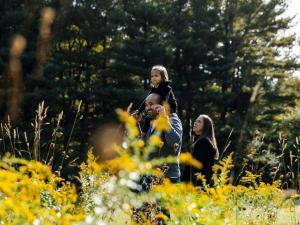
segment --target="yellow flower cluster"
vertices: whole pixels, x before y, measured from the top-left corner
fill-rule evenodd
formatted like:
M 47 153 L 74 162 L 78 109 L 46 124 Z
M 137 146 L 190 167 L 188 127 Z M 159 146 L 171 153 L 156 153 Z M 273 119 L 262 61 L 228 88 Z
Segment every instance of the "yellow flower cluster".
M 199 169 L 203 168 L 203 164 L 199 161 L 193 158 L 191 154 L 189 153 L 181 153 L 180 156 L 180 162 L 183 164 L 188 164 L 194 166 L 194 167 Z
M 87 159 L 86 163 L 83 163 L 79 166 L 81 167 L 81 171 L 82 173 L 91 174 L 98 173 L 100 170 L 101 169 L 99 164 L 96 162 L 97 160 L 92 151 L 93 150 L 89 150 L 87 154 Z
M 116 112 L 118 116 L 120 121 L 123 122 L 124 122 L 128 132 L 128 137 L 131 138 L 137 137 L 139 135 L 139 131 L 137 127 L 137 121 L 127 112 L 121 109 L 116 109 Z
M 74 186 L 64 183 L 61 178 L 53 176 L 49 167 L 39 162 L 32 161 L 28 161 L 20 159 L 6 157 L 1 160 L 0 165 L 0 223 L 9 225 L 16 224 L 56 224 L 70 224 L 83 219 L 83 215 L 75 211 L 75 204 L 77 200 L 77 194 Z
M 65 183 L 63 179 L 52 174 L 51 168 L 39 162 L 31 161 L 9 157 L 5 157 L 0 160 L 0 224 L 10 225 L 23 224 L 63 225 L 104 224 L 118 224 L 137 224 L 132 219 L 132 209 L 143 205 L 141 201 L 153 203 L 147 205 L 158 205 L 162 210 L 153 217 L 158 220 L 163 220 L 168 224 L 180 224 L 184 225 L 195 224 L 217 225 L 230 224 L 276 224 L 276 214 L 284 202 L 283 194 L 278 181 L 268 184 L 259 181 L 259 176 L 248 171 L 241 184 L 236 186 L 231 185 L 229 177 L 233 164 L 231 155 L 214 166 L 213 185 L 207 186 L 203 174 L 196 174 L 198 179 L 202 180 L 204 187 L 196 187 L 189 183 L 172 183 L 167 179 L 163 179 L 163 173 L 160 166 L 170 163 L 177 159 L 170 157 L 148 161 L 147 155 L 163 145 L 159 136 L 160 132 L 168 131 L 169 120 L 164 116 L 158 118 L 155 123 L 157 131 L 146 144 L 142 139 L 135 138 L 138 134 L 136 122 L 128 113 L 121 110 L 117 110 L 119 117 L 125 124 L 127 135 L 124 139 L 124 145 L 115 147 L 118 157 L 99 163 L 91 151 L 88 152 L 87 161 L 81 165 L 79 177 L 82 187 L 80 196 L 73 185 Z M 149 175 L 159 180 L 151 186 L 151 191 L 138 194 L 131 191 L 136 188 L 141 175 Z M 196 160 L 188 153 L 182 153 L 180 157 L 181 164 L 188 164 L 198 168 L 202 168 L 202 163 Z M 143 224 L 154 224 L 146 219 L 146 212 Z M 240 185 L 247 182 L 247 186 Z M 296 194 L 293 198 L 300 197 Z
M 156 134 L 152 135 L 149 139 L 149 144 L 150 144 L 157 147 L 162 148 L 164 144 L 160 137 L 157 135 Z
M 157 119 L 154 122 L 153 126 L 154 126 L 156 131 L 162 132 L 167 131 L 165 132 L 169 132 L 171 128 L 170 125 L 169 119 L 167 115 L 163 114 L 161 115 L 159 115 Z

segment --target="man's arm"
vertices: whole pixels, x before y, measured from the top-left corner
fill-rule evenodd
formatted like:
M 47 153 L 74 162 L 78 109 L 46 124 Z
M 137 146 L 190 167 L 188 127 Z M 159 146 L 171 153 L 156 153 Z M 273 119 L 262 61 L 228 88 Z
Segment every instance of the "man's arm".
M 174 146 L 174 148 L 177 143 L 177 145 L 181 144 L 182 138 L 182 126 L 181 122 L 177 116 L 172 116 L 169 118 L 170 126 L 171 130 L 169 132 L 165 132 L 164 135 L 166 141 L 169 146 Z
M 171 128 L 169 132 L 164 132 L 163 134 L 168 145 L 173 147 L 173 146 L 177 144 L 177 145 L 181 144 L 182 138 L 182 125 L 180 120 L 177 115 L 178 114 L 171 114 L 171 118 L 170 116 L 169 121 L 170 128 Z M 164 107 L 160 105 L 155 105 L 157 106 L 154 106 L 156 111 L 160 114 L 162 115 L 166 115 L 166 113 Z

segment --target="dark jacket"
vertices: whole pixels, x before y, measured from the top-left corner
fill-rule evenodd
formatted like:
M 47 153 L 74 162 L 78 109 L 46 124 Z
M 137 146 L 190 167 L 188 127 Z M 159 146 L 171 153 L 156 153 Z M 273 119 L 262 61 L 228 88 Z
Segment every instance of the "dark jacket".
M 165 176 L 175 183 L 180 181 L 180 176 L 179 160 L 179 156 L 181 151 L 182 135 L 182 125 L 180 120 L 176 113 L 172 113 L 170 116 L 171 131 L 167 132 L 163 132 L 161 135 L 161 140 L 162 140 L 164 144 L 161 149 L 157 149 L 150 153 L 149 158 L 149 159 L 160 158 L 164 158 L 169 156 L 173 156 L 177 158 L 177 161 L 178 162 L 166 165 L 168 168 L 165 172 Z M 154 131 L 151 126 L 148 129 L 144 138 L 145 138 L 146 142 L 154 132 Z
M 159 103 L 163 104 L 164 102 L 168 102 L 170 106 L 170 109 L 173 114 L 173 112 L 176 113 L 177 111 L 177 101 L 170 85 L 170 81 L 164 81 L 166 82 L 162 82 L 157 88 L 153 87 L 151 89 L 147 96 L 152 93 L 155 93 L 160 95 L 161 97 L 161 102 Z M 139 108 L 138 107 L 138 112 L 141 113 L 145 110 L 145 99 Z
M 202 184 L 202 182 L 196 179 L 195 173 L 200 173 L 204 175 L 206 180 L 206 183 L 209 184 L 211 183 L 211 179 L 213 174 L 213 172 L 212 168 L 214 164 L 216 151 L 211 142 L 209 138 L 205 137 L 203 137 L 196 141 L 196 142 L 192 151 L 192 156 L 203 164 L 203 168 L 202 169 L 198 169 L 194 167 L 190 166 L 186 166 L 184 169 L 182 180 L 187 182 L 191 182 L 195 185 L 198 186 Z

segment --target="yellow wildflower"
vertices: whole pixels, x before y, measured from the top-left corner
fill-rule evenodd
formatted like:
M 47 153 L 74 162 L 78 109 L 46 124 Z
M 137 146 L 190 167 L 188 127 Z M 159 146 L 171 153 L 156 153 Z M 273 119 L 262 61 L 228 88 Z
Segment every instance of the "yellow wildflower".
M 107 170 L 108 170 L 113 173 L 115 173 L 121 170 L 130 171 L 136 171 L 138 168 L 137 164 L 134 161 L 130 156 L 126 155 L 122 155 L 122 156 L 104 162 L 100 165 L 102 169 Z
M 143 148 L 145 144 L 143 140 L 138 140 L 135 142 L 135 146 L 138 148 Z
M 259 174 L 253 174 L 252 172 L 248 171 L 246 171 L 246 176 L 244 176 L 241 180 L 241 182 L 246 183 L 255 183 L 258 177 L 259 178 L 262 176 Z
M 180 156 L 180 160 L 183 164 L 187 164 L 191 165 L 196 168 L 200 169 L 203 168 L 203 164 L 199 161 L 193 158 L 191 154 L 189 153 L 181 153 Z
M 137 127 L 137 121 L 127 112 L 121 109 L 116 109 L 116 113 L 117 113 L 120 120 L 120 121 L 124 122 L 128 132 L 128 136 L 133 137 L 137 137 L 139 135 L 139 131 Z
M 131 116 L 130 115 L 129 113 L 121 109 L 116 109 L 116 113 L 117 113 L 120 120 L 121 121 L 127 124 L 129 124 L 133 126 L 137 125 L 136 124 L 136 120 Z
M 155 146 L 160 146 L 161 144 L 161 138 L 157 135 L 152 135 L 149 139 L 149 143 Z
M 171 128 L 170 126 L 169 117 L 166 115 L 159 115 L 157 119 L 154 121 L 153 126 L 154 126 L 156 131 L 162 132 L 167 131 L 165 132 L 169 132 Z
M 161 213 L 157 215 L 156 216 L 157 219 L 162 219 L 166 221 L 169 219 L 167 216 L 162 213 Z

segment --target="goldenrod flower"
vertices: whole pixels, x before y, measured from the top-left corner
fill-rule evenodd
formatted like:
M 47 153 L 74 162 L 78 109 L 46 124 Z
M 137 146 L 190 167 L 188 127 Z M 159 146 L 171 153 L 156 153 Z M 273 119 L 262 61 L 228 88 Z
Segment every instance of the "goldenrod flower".
M 157 219 L 162 219 L 166 221 L 169 219 L 167 216 L 162 213 L 161 213 L 157 215 L 156 216 Z
M 135 146 L 138 148 L 143 148 L 145 144 L 143 140 L 138 140 L 135 142 Z
M 149 139 L 149 143 L 155 146 L 160 146 L 161 144 L 161 138 L 160 137 L 156 135 L 152 135 Z
M 137 137 L 139 135 L 139 131 L 137 127 L 137 121 L 127 112 L 121 109 L 116 109 L 116 113 L 117 113 L 120 120 L 120 121 L 124 122 L 130 137 L 133 138 L 133 137 Z
M 180 161 L 184 164 L 188 164 L 193 166 L 199 169 L 203 168 L 203 164 L 199 161 L 193 158 L 191 154 L 189 153 L 181 153 L 180 156 Z
M 166 115 L 159 115 L 157 119 L 154 121 L 153 126 L 154 126 L 156 131 L 163 132 L 165 131 L 168 132 L 171 130 L 169 119 L 170 118 Z
M 135 126 L 137 122 L 136 121 L 134 118 L 135 117 L 129 116 L 131 115 L 127 112 L 121 109 L 116 109 L 116 113 L 117 113 L 120 120 L 121 121 L 127 124 L 130 124 L 131 126 Z

